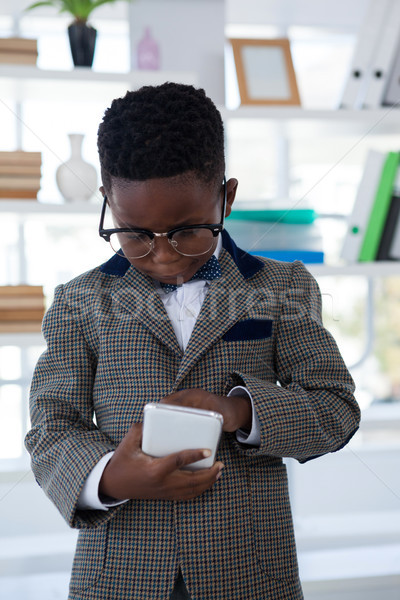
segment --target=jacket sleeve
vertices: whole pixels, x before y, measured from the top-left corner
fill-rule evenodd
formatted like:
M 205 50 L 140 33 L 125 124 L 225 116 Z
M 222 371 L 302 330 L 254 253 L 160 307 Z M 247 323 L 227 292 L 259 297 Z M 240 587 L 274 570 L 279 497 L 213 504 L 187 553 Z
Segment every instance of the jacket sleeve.
M 71 527 L 93 527 L 109 519 L 120 507 L 111 509 L 107 512 L 94 510 L 88 511 L 77 511 L 76 504 L 85 481 L 95 465 L 108 452 L 115 449 L 115 445 L 96 427 L 93 418 L 93 408 L 92 393 L 97 361 L 94 351 L 90 348 L 73 316 L 73 312 L 64 299 L 63 286 L 59 286 L 56 290 L 54 302 L 46 314 L 43 323 L 43 331 L 47 344 L 47 349 L 40 358 L 36 367 L 33 378 L 30 397 L 31 428 L 25 439 L 26 448 L 31 455 L 31 466 L 37 481 Z
M 248 449 L 241 445 L 240 452 L 295 458 L 301 463 L 324 454 L 340 450 L 350 439 L 359 428 L 360 410 L 353 395 L 355 386 L 332 336 L 321 324 L 321 297 L 317 283 L 301 263 L 297 262 L 292 265 L 292 282 L 282 301 L 278 318 L 275 323 L 274 376 L 277 383 L 261 380 L 240 372 L 233 373 L 234 385 L 244 385 L 251 394 L 260 424 L 261 442 L 260 447 Z

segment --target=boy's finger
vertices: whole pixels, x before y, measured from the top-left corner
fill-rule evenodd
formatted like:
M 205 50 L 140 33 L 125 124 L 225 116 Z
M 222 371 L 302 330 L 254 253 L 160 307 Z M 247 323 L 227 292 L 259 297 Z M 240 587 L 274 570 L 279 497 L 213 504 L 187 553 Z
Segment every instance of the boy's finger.
M 134 423 L 130 428 L 127 435 L 125 437 L 129 439 L 129 443 L 131 447 L 136 448 L 141 448 L 142 440 L 142 434 L 143 424 L 141 423 Z
M 194 471 L 179 471 L 179 488 L 181 496 L 181 499 L 191 499 L 202 493 L 213 485 L 219 477 L 224 466 L 221 462 L 216 462 L 211 468 L 201 469 Z
M 159 459 L 162 469 L 166 474 L 172 472 L 185 466 L 211 456 L 211 450 L 207 449 L 191 449 L 174 453 Z

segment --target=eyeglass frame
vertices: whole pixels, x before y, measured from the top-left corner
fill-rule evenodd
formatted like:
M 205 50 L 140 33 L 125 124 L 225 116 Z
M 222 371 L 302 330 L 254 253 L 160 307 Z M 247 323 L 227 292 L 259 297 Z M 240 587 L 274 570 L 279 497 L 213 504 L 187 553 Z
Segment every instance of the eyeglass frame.
M 132 232 L 146 234 L 150 239 L 151 244 L 148 253 L 137 258 L 143 258 L 152 252 L 154 245 L 154 238 L 159 237 L 167 237 L 169 241 L 172 241 L 172 236 L 177 232 L 187 229 L 209 229 L 215 237 L 224 230 L 225 214 L 227 199 L 227 191 L 226 178 L 224 174 L 223 183 L 223 189 L 224 197 L 220 223 L 216 224 L 198 224 L 181 226 L 162 233 L 157 233 L 146 229 L 136 228 L 121 228 L 105 229 L 103 228 L 106 209 L 108 202 L 107 195 L 104 195 L 104 197 L 99 226 L 99 234 L 102 239 L 109 243 L 112 234 L 124 233 L 128 233 Z M 171 242 L 171 245 L 177 253 L 181 254 Z M 191 256 L 202 256 L 200 255 L 188 255 Z

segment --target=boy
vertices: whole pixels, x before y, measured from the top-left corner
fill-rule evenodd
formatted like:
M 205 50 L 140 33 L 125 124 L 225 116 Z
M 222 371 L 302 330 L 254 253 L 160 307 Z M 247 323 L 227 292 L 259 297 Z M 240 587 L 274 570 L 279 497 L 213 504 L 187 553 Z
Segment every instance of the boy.
M 302 599 L 283 457 L 293 457 L 302 462 L 342 448 L 358 428 L 359 410 L 353 396 L 354 386 L 333 339 L 320 322 L 320 295 L 315 281 L 301 263 L 282 263 L 253 257 L 237 248 L 223 227 L 235 197 L 238 181 L 225 178 L 223 126 L 219 112 L 205 93 L 190 86 L 169 83 L 156 87 L 146 87 L 115 100 L 106 112 L 98 136 L 104 200 L 99 232 L 116 253 L 108 262 L 57 289 L 54 302 L 45 318 L 43 328 L 48 346 L 35 371 L 31 395 L 32 428 L 26 440 L 36 478 L 70 525 L 81 529 L 72 574 L 69 599 L 79 600 L 164 600 L 180 598 L 196 600 L 295 600 Z M 224 432 L 213 468 L 190 472 L 181 467 L 206 456 L 208 449 L 190 449 L 157 460 L 141 453 L 141 424 L 144 403 L 160 401 L 215 410 L 224 416 Z M 114 229 L 105 229 L 105 212 L 112 213 Z

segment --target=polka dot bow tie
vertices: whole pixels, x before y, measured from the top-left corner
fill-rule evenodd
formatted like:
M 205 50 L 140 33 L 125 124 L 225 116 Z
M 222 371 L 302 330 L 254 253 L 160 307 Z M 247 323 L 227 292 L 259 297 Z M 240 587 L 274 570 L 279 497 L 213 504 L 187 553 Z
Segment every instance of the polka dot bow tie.
M 205 280 L 209 281 L 217 279 L 222 276 L 221 269 L 217 258 L 213 254 L 210 259 L 193 275 L 190 281 L 195 280 Z M 160 282 L 162 289 L 167 293 L 173 292 L 177 289 L 178 285 L 174 284 L 168 284 Z

